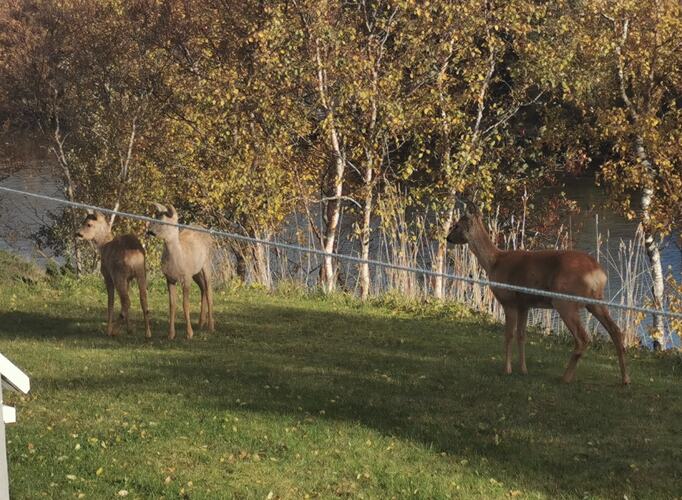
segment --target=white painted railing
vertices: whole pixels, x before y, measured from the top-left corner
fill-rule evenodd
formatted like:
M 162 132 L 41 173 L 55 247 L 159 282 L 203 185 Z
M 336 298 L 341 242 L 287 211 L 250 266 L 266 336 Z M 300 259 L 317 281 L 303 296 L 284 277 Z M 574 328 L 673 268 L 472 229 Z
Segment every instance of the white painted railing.
M 0 388 L 0 403 L 2 410 L 2 419 L 0 419 L 0 500 L 9 500 L 9 490 L 8 467 L 5 431 L 5 424 L 16 422 L 16 411 L 14 407 L 9 406 L 2 404 L 2 390 L 6 388 L 26 394 L 30 391 L 30 381 L 28 376 L 21 370 L 4 356 L 0 353 L 0 374 L 2 382 Z

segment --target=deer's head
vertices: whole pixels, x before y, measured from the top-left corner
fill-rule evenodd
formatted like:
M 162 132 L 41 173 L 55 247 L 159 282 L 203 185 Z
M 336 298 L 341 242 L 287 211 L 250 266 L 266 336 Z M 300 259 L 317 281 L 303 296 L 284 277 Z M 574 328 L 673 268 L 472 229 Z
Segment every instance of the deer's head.
M 97 241 L 102 240 L 106 237 L 110 230 L 109 225 L 104 215 L 98 211 L 87 210 L 87 215 L 76 233 L 76 237 L 88 241 Z
M 158 203 L 154 203 L 155 213 L 154 218 L 162 222 L 160 223 L 149 223 L 146 230 L 147 235 L 155 236 L 165 240 L 178 233 L 178 228 L 163 223 L 178 224 L 178 216 L 177 212 L 173 206 L 169 204 L 168 208 Z
M 469 243 L 473 230 L 480 221 L 481 215 L 480 210 L 472 203 L 467 203 L 463 214 L 455 224 L 446 238 L 449 244 L 465 244 Z

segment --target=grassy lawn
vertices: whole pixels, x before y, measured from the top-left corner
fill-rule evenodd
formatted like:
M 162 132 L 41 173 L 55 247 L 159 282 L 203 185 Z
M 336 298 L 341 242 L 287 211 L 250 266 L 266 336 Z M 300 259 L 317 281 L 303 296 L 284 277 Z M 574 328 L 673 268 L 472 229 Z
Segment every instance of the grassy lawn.
M 272 295 L 252 290 L 218 291 L 216 298 L 216 333 L 187 342 L 180 322 L 176 341 L 166 341 L 166 297 L 158 282 L 151 291 L 154 341 L 144 343 L 138 301 L 133 300 L 136 335 L 104 338 L 105 294 L 97 279 L 58 286 L 5 283 L 0 292 L 0 351 L 31 374 L 32 390 L 28 398 L 8 393 L 6 399 L 18 407 L 18 423 L 7 429 L 12 498 L 162 498 L 301 498 L 310 497 L 407 498 L 669 498 L 682 495 L 682 363 L 678 355 L 628 354 L 633 385 L 621 388 L 612 346 L 592 348 L 579 367 L 576 383 L 564 386 L 559 381 L 571 346 L 531 333 L 528 354 L 530 375 L 502 376 L 502 326 L 444 308 L 391 307 L 388 303 L 363 306 L 341 296 L 326 300 L 292 293 Z

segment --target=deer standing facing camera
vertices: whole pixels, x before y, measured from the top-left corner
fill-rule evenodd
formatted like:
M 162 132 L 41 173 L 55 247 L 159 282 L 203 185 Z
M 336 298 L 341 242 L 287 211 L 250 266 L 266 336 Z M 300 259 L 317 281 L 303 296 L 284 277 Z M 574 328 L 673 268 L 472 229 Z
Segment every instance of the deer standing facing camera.
M 130 303 L 129 292 L 129 284 L 133 279 L 137 280 L 140 296 L 140 301 L 145 323 L 145 337 L 151 337 L 147 296 L 147 288 L 145 262 L 145 250 L 136 235 L 128 234 L 113 237 L 110 226 L 103 214 L 96 211 L 88 210 L 87 215 L 76 235 L 80 239 L 91 241 L 95 244 L 100 255 L 101 263 L 100 268 L 107 288 L 108 302 L 107 335 L 111 336 L 117 333 L 113 322 L 114 290 L 118 293 L 121 304 L 121 319 L 125 324 L 127 332 L 130 333 L 129 314 Z
M 161 261 L 161 268 L 166 278 L 169 296 L 169 339 L 173 339 L 175 335 L 176 291 L 176 284 L 181 284 L 183 292 L 183 308 L 186 325 L 186 334 L 188 339 L 192 339 L 193 333 L 190 316 L 190 290 L 192 279 L 196 282 L 201 292 L 201 307 L 199 327 L 207 326 L 210 332 L 214 331 L 211 279 L 211 258 L 213 241 L 210 235 L 203 232 L 193 231 L 189 229 L 180 229 L 175 226 L 163 223 L 178 224 L 178 214 L 173 206 L 166 207 L 155 202 L 155 217 L 160 223 L 151 223 L 148 228 L 147 234 L 158 237 L 164 241 L 164 245 Z

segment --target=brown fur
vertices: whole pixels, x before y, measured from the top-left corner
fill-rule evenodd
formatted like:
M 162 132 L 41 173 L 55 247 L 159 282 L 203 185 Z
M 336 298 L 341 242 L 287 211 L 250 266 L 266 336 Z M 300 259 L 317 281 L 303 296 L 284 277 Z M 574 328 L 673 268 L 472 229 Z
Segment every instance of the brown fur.
M 199 327 L 208 326 L 209 331 L 214 331 L 213 309 L 212 307 L 211 266 L 212 238 L 206 233 L 177 228 L 166 224 L 160 224 L 154 223 L 149 226 L 148 233 L 164 240 L 164 246 L 161 262 L 161 269 L 166 277 L 169 295 L 169 339 L 175 338 L 176 288 L 176 284 L 180 283 L 183 290 L 183 309 L 186 323 L 187 339 L 192 338 L 193 332 L 190 316 L 189 301 L 191 282 L 196 282 L 201 292 L 201 307 Z M 178 214 L 172 206 L 168 208 L 156 203 L 156 218 L 162 221 L 177 224 L 178 220 Z
M 448 236 L 448 242 L 455 244 L 468 244 L 491 281 L 603 300 L 606 275 L 597 261 L 585 252 L 548 250 L 538 251 L 504 251 L 497 248 L 491 240 L 483 224 L 480 213 L 470 208 L 456 224 Z M 575 339 L 575 347 L 563 377 L 564 382 L 570 382 L 574 377 L 577 364 L 588 346 L 590 340 L 580 318 L 580 310 L 586 306 L 608 332 L 616 348 L 623 384 L 629 383 L 624 357 L 623 335 L 603 305 L 588 305 L 566 300 L 553 299 L 525 293 L 506 290 L 492 287 L 493 294 L 505 310 L 505 373 L 512 373 L 511 356 L 511 342 L 516 333 L 522 374 L 527 372 L 525 357 L 525 332 L 529 308 L 555 308 Z
M 99 250 L 101 261 L 100 269 L 104 279 L 108 296 L 108 308 L 107 335 L 116 335 L 113 318 L 114 290 L 118 293 L 121 304 L 121 318 L 125 324 L 126 330 L 130 333 L 129 316 L 130 301 L 129 296 L 129 284 L 133 279 L 137 280 L 140 296 L 140 301 L 145 323 L 145 334 L 147 338 L 151 337 L 146 285 L 145 252 L 139 240 L 135 235 L 129 234 L 113 237 L 105 217 L 99 212 L 94 213 L 89 212 L 76 236 L 83 239 L 93 241 Z

